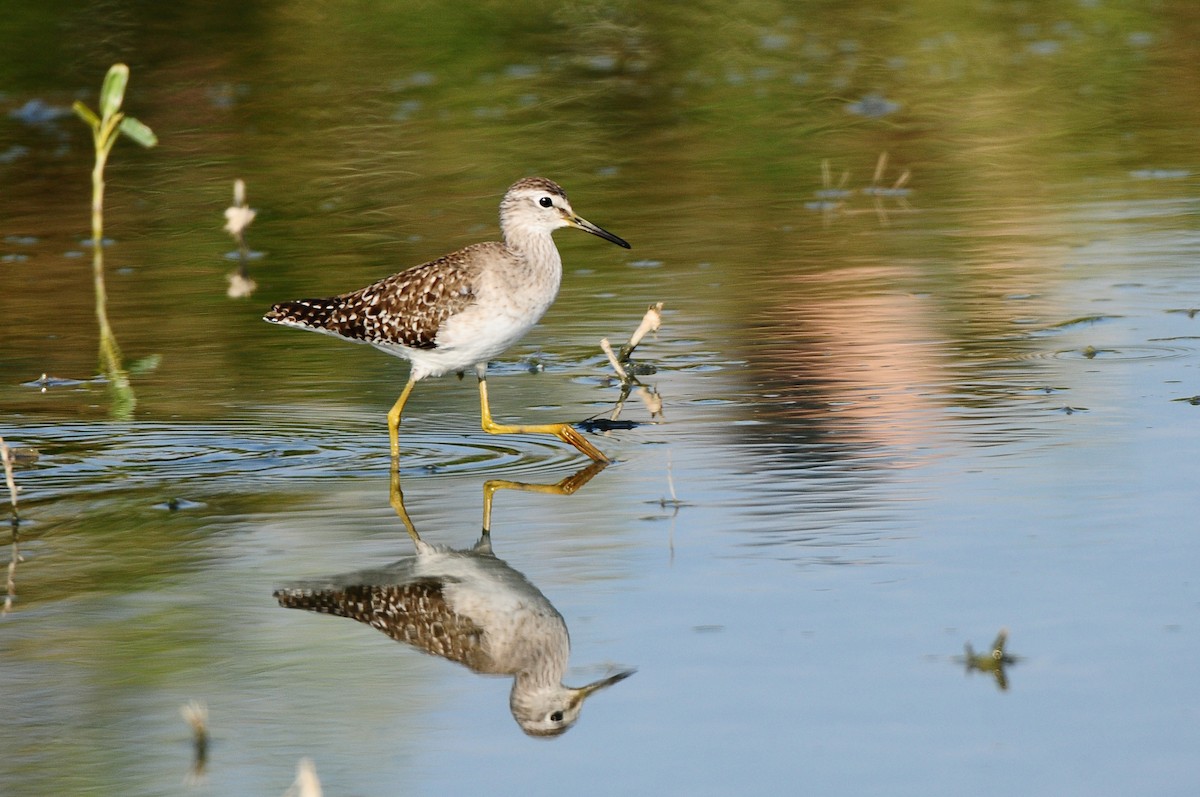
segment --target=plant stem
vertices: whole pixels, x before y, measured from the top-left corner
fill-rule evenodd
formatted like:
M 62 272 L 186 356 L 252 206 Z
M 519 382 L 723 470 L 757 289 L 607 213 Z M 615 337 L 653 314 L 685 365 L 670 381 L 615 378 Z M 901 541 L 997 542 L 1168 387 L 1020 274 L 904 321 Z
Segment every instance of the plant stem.
M 96 290 L 96 321 L 100 326 L 100 345 L 101 371 L 111 379 L 119 379 L 121 371 L 121 351 L 108 320 L 108 291 L 104 285 L 104 168 L 108 161 L 108 153 L 112 146 L 112 133 L 107 140 L 101 139 L 107 131 L 97 131 L 96 166 L 91 171 L 91 271 Z

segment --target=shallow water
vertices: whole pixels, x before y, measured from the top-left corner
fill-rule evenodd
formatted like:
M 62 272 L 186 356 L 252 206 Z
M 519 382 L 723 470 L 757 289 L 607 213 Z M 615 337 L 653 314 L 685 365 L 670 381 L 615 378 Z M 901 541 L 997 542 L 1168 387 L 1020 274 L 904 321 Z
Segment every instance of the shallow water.
M 780 792 L 948 794 L 981 788 L 1023 794 L 1193 794 L 1198 784 L 1196 539 L 1200 305 L 1194 11 L 1189 3 L 986 5 L 948 21 L 919 3 L 903 14 L 869 3 L 780 13 L 774 5 L 658 10 L 591 3 L 549 14 L 538 6 L 382 5 L 365 13 L 290 3 L 250 9 L 106 5 L 95 29 L 38 7 L 13 19 L 0 71 L 0 436 L 40 456 L 15 472 L 22 491 L 13 605 L 0 622 L 0 794 L 283 794 L 301 757 L 312 757 L 327 794 Z M 280 608 L 271 592 L 286 585 L 385 566 L 414 550 L 391 504 L 385 415 L 405 379 L 405 364 L 369 349 L 261 323 L 272 301 L 345 290 L 495 233 L 495 204 L 509 182 L 535 172 L 562 181 L 579 213 L 632 242 L 630 253 L 570 230 L 556 235 L 566 266 L 561 296 L 539 326 L 488 371 L 497 419 L 531 423 L 611 417 L 620 394 L 598 340 L 624 341 L 651 302 L 665 302 L 663 328 L 638 348 L 662 415 L 631 397 L 619 416 L 633 425 L 589 437 L 616 460 L 571 495 L 500 490 L 492 508 L 493 549 L 550 600 L 571 630 L 570 685 L 634 667 L 638 673 L 589 699 L 578 725 L 554 741 L 527 739 L 508 712 L 509 678 L 480 677 L 349 620 Z M 466 549 L 479 537 L 487 480 L 558 484 L 587 464 L 554 439 L 481 433 L 475 384 L 450 377 L 421 383 L 405 411 L 400 478 L 411 520 L 427 542 Z M 98 377 L 87 226 L 89 152 L 81 123 L 52 110 L 93 99 L 107 65 L 121 58 L 133 67 L 125 107 L 159 134 L 153 151 L 120 142 L 110 162 L 106 254 L 110 317 L 130 369 L 131 399 Z M 252 299 L 225 296 L 232 244 L 221 228 L 235 177 L 249 183 Z M 984 650 L 1003 626 L 1012 655 L 1005 682 L 963 666 L 964 643 Z M 208 706 L 211 746 L 199 776 L 181 706 L 194 699 Z

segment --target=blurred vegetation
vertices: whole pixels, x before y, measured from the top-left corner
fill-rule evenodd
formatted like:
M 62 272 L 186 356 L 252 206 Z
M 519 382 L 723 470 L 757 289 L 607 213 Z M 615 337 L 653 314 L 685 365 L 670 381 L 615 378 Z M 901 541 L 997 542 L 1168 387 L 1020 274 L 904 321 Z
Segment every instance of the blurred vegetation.
M 581 212 L 631 239 L 635 257 L 664 262 L 663 270 L 638 274 L 648 285 L 636 305 L 667 296 L 652 283 L 707 262 L 746 285 L 770 284 L 878 259 L 915 264 L 906 291 L 998 279 L 998 275 L 940 266 L 996 245 L 995 259 L 1021 261 L 1022 234 L 1048 235 L 1044 208 L 1077 202 L 1081 184 L 1125 180 L 1136 169 L 1194 169 L 1200 116 L 1200 9 L 1188 0 L 1132 2 L 764 2 L 649 4 L 631 2 L 503 3 L 117 2 L 52 2 L 15 7 L 0 34 L 0 214 L 6 235 L 38 237 L 49 267 L 0 275 L 0 311 L 20 320 L 75 315 L 88 306 L 60 254 L 80 239 L 77 177 L 87 161 L 81 137 L 58 120 L 24 121 L 18 112 L 30 101 L 65 109 L 116 59 L 137 71 L 139 111 L 164 135 L 158 158 L 131 150 L 109 169 L 116 191 L 107 208 L 127 270 L 137 273 L 109 308 L 131 329 L 126 345 L 144 354 L 159 338 L 196 342 L 187 363 L 164 361 L 164 380 L 175 383 L 255 368 L 262 356 L 240 344 L 257 329 L 256 307 L 225 307 L 223 271 L 212 255 L 224 243 L 219 216 L 235 176 L 255 186 L 257 248 L 265 254 L 258 280 L 265 299 L 344 289 L 495 233 L 495 198 L 518 176 L 540 172 L 566 183 Z M 951 234 L 930 238 L 884 232 L 861 195 L 846 204 L 870 223 L 806 209 L 822 186 L 823 162 L 853 190 L 866 187 L 881 152 L 890 156 L 886 185 L 907 169 L 913 223 L 934 209 Z M 69 346 L 48 347 L 32 328 L 17 330 L 7 358 L 31 377 L 49 368 L 80 375 Z M 611 277 L 623 265 L 562 235 L 567 261 Z M 699 282 L 694 300 L 723 305 L 730 325 L 739 325 L 749 296 L 736 287 L 707 293 Z M 980 307 L 955 306 L 942 319 L 962 331 L 979 323 Z M 570 280 L 553 314 L 579 311 Z M 199 330 L 215 325 L 231 334 L 214 337 Z

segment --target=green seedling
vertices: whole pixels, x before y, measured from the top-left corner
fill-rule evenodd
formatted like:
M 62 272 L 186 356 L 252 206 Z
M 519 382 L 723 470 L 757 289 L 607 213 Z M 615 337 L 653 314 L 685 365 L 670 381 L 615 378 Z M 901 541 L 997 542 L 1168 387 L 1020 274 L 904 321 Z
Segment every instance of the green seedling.
M 113 387 L 118 399 L 119 415 L 132 410 L 133 398 L 126 373 L 122 367 L 120 350 L 107 319 L 102 245 L 103 241 L 104 172 L 111 151 L 117 139 L 124 135 L 143 147 L 154 147 L 157 142 L 156 136 L 148 126 L 121 111 L 129 75 L 129 67 L 121 62 L 112 66 L 105 77 L 100 93 L 99 116 L 80 100 L 74 103 L 73 110 L 92 129 L 95 152 L 95 163 L 92 173 L 92 226 L 93 272 L 96 302 L 96 314 L 100 329 L 101 367 Z

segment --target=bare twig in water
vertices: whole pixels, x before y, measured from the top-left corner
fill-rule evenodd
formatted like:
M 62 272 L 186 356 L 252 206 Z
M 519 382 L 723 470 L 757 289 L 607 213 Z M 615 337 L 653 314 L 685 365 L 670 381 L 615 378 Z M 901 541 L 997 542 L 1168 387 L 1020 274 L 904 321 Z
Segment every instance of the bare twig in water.
M 245 182 L 241 179 L 237 179 L 234 184 L 234 204 L 225 210 L 226 223 L 224 228 L 234 239 L 238 247 L 238 268 L 228 275 L 229 287 L 226 294 L 231 298 L 245 298 L 251 296 L 257 287 L 256 282 L 247 275 L 247 263 L 250 253 L 245 241 L 244 232 L 256 216 L 256 211 L 247 205 Z
M 603 338 L 600 342 L 601 349 L 606 355 L 618 377 L 623 383 L 629 381 L 629 377 L 623 365 L 618 358 L 607 338 Z
M 664 507 L 671 506 L 677 509 L 686 503 L 678 499 L 673 481 L 673 464 L 669 451 L 666 476 L 670 498 L 661 498 L 659 504 Z
M 653 418 L 662 414 L 662 400 L 656 390 L 642 385 L 636 377 L 631 359 L 633 352 L 647 334 L 656 331 L 661 327 L 663 302 L 659 302 L 649 307 L 639 325 L 627 343 L 622 345 L 619 352 L 615 351 L 607 338 L 601 340 L 600 345 L 622 384 L 621 395 L 609 421 L 617 421 L 626 399 L 636 386 L 638 395 Z
M 194 756 L 192 769 L 187 780 L 191 783 L 198 783 L 203 782 L 206 770 L 209 743 L 208 722 L 208 710 L 205 704 L 196 700 L 191 700 L 180 708 L 180 714 L 189 725 L 193 734 Z
M 646 334 L 657 331 L 661 328 L 663 303 L 659 302 L 650 306 L 644 316 L 639 326 L 626 345 L 622 347 L 620 355 L 621 361 L 627 363 L 634 351 Z
M 11 507 L 14 520 L 18 515 L 18 500 L 17 496 L 18 492 L 13 473 L 13 462 L 14 458 L 13 453 L 2 437 L 0 437 L 0 459 L 3 463 L 6 483 L 9 491 Z
M 0 611 L 0 616 L 5 616 L 10 612 L 16 596 L 15 573 L 17 564 L 22 561 L 19 551 L 19 533 L 18 492 L 13 473 L 13 453 L 1 436 L 0 439 L 0 460 L 2 460 L 6 483 L 9 491 L 12 515 L 11 520 L 12 533 L 11 550 L 11 556 L 6 575 L 6 591 L 4 603 Z
M 680 500 L 677 496 L 673 479 L 673 463 L 670 451 L 668 451 L 667 470 L 666 475 L 669 494 L 670 498 L 662 497 L 656 502 L 648 503 L 656 503 L 663 509 L 670 507 L 672 511 L 669 516 L 670 524 L 670 530 L 668 538 L 668 545 L 670 553 L 670 560 L 673 564 L 675 552 L 674 537 L 676 519 L 681 508 L 688 505 L 685 501 Z
M 317 775 L 314 762 L 309 758 L 305 757 L 300 760 L 297 766 L 297 774 L 296 779 L 292 786 L 285 792 L 284 797 L 322 797 L 323 792 Z

